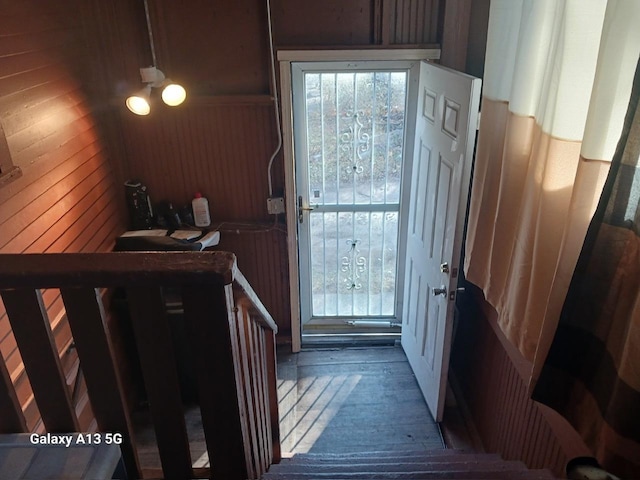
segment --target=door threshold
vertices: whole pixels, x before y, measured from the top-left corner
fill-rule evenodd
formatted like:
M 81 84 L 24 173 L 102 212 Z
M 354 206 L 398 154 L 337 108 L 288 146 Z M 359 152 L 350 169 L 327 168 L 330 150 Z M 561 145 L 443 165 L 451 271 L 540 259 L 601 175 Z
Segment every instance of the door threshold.
M 394 346 L 399 342 L 401 337 L 400 333 L 356 333 L 346 334 L 342 333 L 338 334 L 326 333 L 316 333 L 312 334 L 302 334 L 302 347 L 354 347 L 377 346 Z

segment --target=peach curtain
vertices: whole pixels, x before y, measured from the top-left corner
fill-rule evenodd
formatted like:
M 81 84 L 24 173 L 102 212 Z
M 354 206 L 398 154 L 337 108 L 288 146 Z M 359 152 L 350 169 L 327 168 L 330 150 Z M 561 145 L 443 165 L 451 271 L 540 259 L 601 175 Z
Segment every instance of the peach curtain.
M 533 393 L 533 398 L 550 406 L 567 418 L 608 469 L 623 478 L 638 478 L 640 474 L 640 147 L 640 62 L 626 120 L 596 212 L 589 226 L 549 352 Z
M 534 366 L 532 376 L 537 378 L 552 339 L 589 222 L 595 210 L 622 128 L 632 86 L 634 69 L 640 53 L 640 1 L 626 0 L 492 0 L 490 14 L 481 120 L 471 200 L 465 255 L 465 273 L 468 280 L 482 288 L 487 300 L 497 311 L 500 328 Z

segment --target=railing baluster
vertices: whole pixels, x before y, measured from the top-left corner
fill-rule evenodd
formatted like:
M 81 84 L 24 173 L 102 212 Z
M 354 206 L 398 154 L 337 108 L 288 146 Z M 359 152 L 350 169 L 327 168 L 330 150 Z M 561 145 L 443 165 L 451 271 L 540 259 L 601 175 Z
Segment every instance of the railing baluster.
M 178 376 L 161 289 L 152 287 L 137 287 L 127 289 L 127 297 L 131 312 L 133 328 L 154 424 L 163 472 L 166 479 L 191 478 L 193 473 L 188 439 L 180 393 Z
M 259 465 L 259 469 L 263 469 L 264 433 L 262 428 L 263 426 L 260 413 L 260 405 L 261 401 L 258 388 L 259 374 L 259 363 L 256 359 L 257 353 L 255 335 L 255 326 L 252 321 L 249 315 L 247 328 L 248 342 L 250 346 L 250 352 L 252 367 L 251 392 L 254 398 L 254 409 L 252 413 L 254 415 L 256 426 L 257 444 L 256 457 Z
M 19 401 L 14 387 L 2 356 L 0 354 L 0 434 L 9 433 L 16 433 L 27 432 L 27 424 Z
M 243 480 L 247 478 L 247 465 L 251 463 L 249 453 L 245 454 L 244 444 L 248 446 L 248 437 L 246 425 L 246 412 L 240 406 L 242 402 L 237 388 L 238 376 L 234 361 L 237 355 L 237 344 L 232 287 L 228 285 L 197 284 L 184 286 L 183 297 L 185 320 L 191 341 L 198 380 L 201 413 L 211 468 L 212 478 L 231 480 Z
M 99 291 L 94 288 L 68 288 L 61 291 L 70 325 L 88 390 L 92 408 L 101 431 L 119 433 L 123 435 L 121 447 L 124 463 L 129 474 L 137 476 L 141 475 L 133 430 L 124 394 L 124 390 L 115 360 L 114 352 L 106 321 L 106 316 Z
M 263 328 L 257 324 L 256 324 L 259 337 L 261 371 L 261 381 L 263 413 L 263 418 L 265 433 L 265 437 L 267 466 L 271 464 L 273 454 L 271 430 L 269 411 L 270 412 L 269 396 L 267 383 L 268 379 L 266 361 L 265 354 L 266 356 L 265 333 Z
M 271 463 L 279 463 L 281 460 L 281 455 L 280 432 L 278 407 L 277 386 L 275 339 L 275 332 L 268 330 L 265 333 L 265 359 L 267 374 L 267 383 L 269 395 L 270 427 L 271 433 L 272 456 Z
M 263 357 L 264 353 L 262 334 L 262 327 L 256 322 L 252 322 L 254 330 L 254 340 L 256 352 L 257 373 L 256 377 L 257 385 L 257 393 L 260 400 L 259 402 L 260 410 L 259 408 L 260 421 L 263 443 L 262 453 L 263 463 L 263 469 L 267 470 L 271 460 L 270 447 L 271 440 L 268 425 L 268 416 L 267 414 L 268 408 L 266 391 L 264 387 L 264 382 L 266 379 L 266 371 Z
M 259 452 L 258 433 L 255 415 L 256 399 L 253 393 L 252 383 L 255 377 L 255 370 L 252 352 L 250 332 L 251 327 L 250 320 L 246 306 L 243 302 L 237 302 L 238 335 L 240 347 L 243 383 L 243 395 L 245 399 L 248 419 L 249 432 L 251 440 L 251 466 L 253 471 L 248 472 L 248 478 L 258 478 L 261 472 L 261 464 L 260 457 L 256 454 Z
M 45 428 L 49 433 L 75 431 L 79 428 L 40 289 L 60 288 L 85 379 L 88 393 L 100 431 L 123 433 L 123 458 L 129 474 L 138 478 L 141 473 L 126 398 L 102 300 L 97 288 L 124 287 L 128 294 L 128 304 L 165 478 L 207 477 L 234 480 L 259 477 L 271 462 L 280 460 L 275 352 L 276 323 L 237 267 L 234 255 L 228 252 L 113 253 L 0 255 L 0 290 Z M 197 378 L 203 425 L 211 467 L 193 470 L 171 337 L 161 288 L 169 285 L 182 287 L 185 323 Z M 0 360 L 0 434 L 29 430 L 19 399 L 5 364 Z
M 3 290 L 2 295 L 5 306 L 20 352 L 43 422 L 49 432 L 70 432 L 79 430 L 78 420 L 72 404 L 57 350 L 40 290 L 27 289 Z

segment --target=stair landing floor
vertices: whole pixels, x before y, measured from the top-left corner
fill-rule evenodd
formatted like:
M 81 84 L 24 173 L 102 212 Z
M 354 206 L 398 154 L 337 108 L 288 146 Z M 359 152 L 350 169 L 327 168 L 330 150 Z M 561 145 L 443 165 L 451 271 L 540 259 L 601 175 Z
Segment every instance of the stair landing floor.
M 295 354 L 278 353 L 278 387 L 281 424 L 282 451 L 289 454 L 304 453 L 351 453 L 377 451 L 410 451 L 440 449 L 444 446 L 438 425 L 433 421 L 402 348 L 392 347 L 312 349 Z
M 296 453 L 342 454 L 346 453 L 420 451 L 445 448 L 438 425 L 433 421 L 402 348 L 388 347 L 315 349 L 289 355 L 278 350 L 278 387 L 281 436 L 283 457 L 289 457 Z M 143 469 L 157 469 L 161 467 L 151 417 L 147 408 L 134 413 L 139 458 Z M 194 467 L 209 467 L 199 407 L 195 405 L 185 405 L 185 418 Z

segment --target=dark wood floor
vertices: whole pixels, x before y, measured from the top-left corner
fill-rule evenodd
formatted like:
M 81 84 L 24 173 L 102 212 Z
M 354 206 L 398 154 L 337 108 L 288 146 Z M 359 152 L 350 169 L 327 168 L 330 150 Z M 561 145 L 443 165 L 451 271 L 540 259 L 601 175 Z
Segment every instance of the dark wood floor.
M 444 447 L 438 426 L 432 419 L 401 347 L 375 347 L 371 348 L 317 349 L 286 355 L 280 354 L 278 388 L 280 400 L 281 434 L 284 452 L 297 453 L 328 453 L 439 449 Z
M 439 449 L 444 447 L 439 427 L 432 419 L 401 347 L 373 347 L 367 348 L 318 349 L 304 351 L 298 354 L 278 353 L 278 386 L 282 449 L 288 455 L 307 452 L 324 453 L 418 450 Z M 143 468 L 161 468 L 149 413 L 143 410 L 134 416 L 140 460 Z M 208 466 L 208 462 L 199 407 L 187 405 L 185 413 L 194 467 Z

